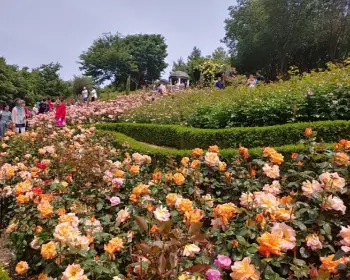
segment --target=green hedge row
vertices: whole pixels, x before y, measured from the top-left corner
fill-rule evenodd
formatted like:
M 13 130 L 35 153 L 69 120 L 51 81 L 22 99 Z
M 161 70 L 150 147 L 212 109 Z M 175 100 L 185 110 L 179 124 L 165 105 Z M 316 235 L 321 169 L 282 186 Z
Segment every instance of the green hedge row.
M 99 134 L 105 134 L 109 136 L 112 135 L 115 141 L 114 143 L 117 148 L 124 147 L 125 144 L 128 144 L 129 149 L 134 152 L 138 152 L 142 154 L 146 154 L 152 157 L 153 161 L 152 162 L 158 166 L 160 165 L 164 165 L 168 162 L 169 158 L 174 158 L 178 162 L 180 162 L 181 158 L 187 156 L 191 155 L 192 150 L 183 150 L 179 149 L 158 147 L 147 144 L 136 140 L 122 133 L 102 131 L 100 129 Z M 308 148 L 303 144 L 299 144 L 295 145 L 286 145 L 279 147 L 275 147 L 276 151 L 282 153 L 286 158 L 290 158 L 291 154 L 295 152 L 300 153 L 305 152 Z M 225 160 L 228 161 L 232 160 L 232 158 L 238 155 L 238 149 L 220 149 L 220 157 Z M 251 158 L 257 158 L 262 156 L 263 152 L 263 148 L 253 148 L 249 149 L 249 153 Z M 325 143 L 324 146 L 330 148 L 335 144 Z
M 222 148 L 235 148 L 241 145 L 249 148 L 254 147 L 272 146 L 275 147 L 298 143 L 303 137 L 304 129 L 310 127 L 317 132 L 317 139 L 330 143 L 337 142 L 342 138 L 348 138 L 350 135 L 350 121 L 320 121 L 322 122 L 299 123 L 262 127 L 249 127 L 222 129 L 202 129 L 173 125 L 144 124 L 124 123 L 106 123 L 98 124 L 97 128 L 102 130 L 115 131 L 125 134 L 141 142 L 145 142 L 151 144 L 179 149 L 192 149 L 198 147 L 205 148 L 215 144 Z

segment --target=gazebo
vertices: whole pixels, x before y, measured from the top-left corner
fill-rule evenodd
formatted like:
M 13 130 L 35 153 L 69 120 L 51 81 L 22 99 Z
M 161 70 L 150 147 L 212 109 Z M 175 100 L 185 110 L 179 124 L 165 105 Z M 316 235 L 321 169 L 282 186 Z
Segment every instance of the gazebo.
M 170 72 L 169 80 L 171 85 L 177 85 L 184 84 L 185 86 L 189 86 L 189 82 L 190 78 L 188 74 L 186 72 L 180 71 L 175 71 L 171 73 Z

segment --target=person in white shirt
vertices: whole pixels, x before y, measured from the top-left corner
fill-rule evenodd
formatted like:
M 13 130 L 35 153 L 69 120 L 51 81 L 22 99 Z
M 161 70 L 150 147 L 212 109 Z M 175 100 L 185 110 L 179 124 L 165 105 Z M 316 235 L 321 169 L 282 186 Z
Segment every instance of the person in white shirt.
M 24 133 L 26 129 L 26 124 L 25 117 L 26 119 L 25 112 L 25 104 L 24 100 L 20 100 L 20 99 L 16 101 L 16 106 L 13 108 L 11 116 L 12 121 L 15 127 L 14 126 L 16 134 L 17 133 Z
M 90 94 L 91 98 L 91 100 L 93 103 L 96 99 L 97 101 L 97 92 L 95 88 L 93 88 Z
M 87 91 L 86 87 L 84 87 L 82 93 L 83 101 L 86 102 L 88 101 L 88 89 Z

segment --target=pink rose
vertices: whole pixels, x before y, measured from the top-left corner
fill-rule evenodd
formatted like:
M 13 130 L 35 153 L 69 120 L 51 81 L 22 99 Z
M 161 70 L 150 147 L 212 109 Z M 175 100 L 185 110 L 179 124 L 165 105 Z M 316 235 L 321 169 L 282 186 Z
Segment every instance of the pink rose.
M 226 269 L 230 269 L 230 266 L 232 262 L 230 258 L 226 256 L 222 255 L 218 255 L 214 262 L 214 265 L 221 268 Z
M 120 198 L 115 196 L 116 197 L 113 197 L 109 198 L 111 205 L 111 206 L 115 206 L 119 205 L 121 201 L 120 202 Z
M 209 280 L 220 280 L 221 275 L 220 271 L 212 269 L 209 269 L 206 273 L 206 279 Z M 231 260 L 230 261 L 231 263 Z

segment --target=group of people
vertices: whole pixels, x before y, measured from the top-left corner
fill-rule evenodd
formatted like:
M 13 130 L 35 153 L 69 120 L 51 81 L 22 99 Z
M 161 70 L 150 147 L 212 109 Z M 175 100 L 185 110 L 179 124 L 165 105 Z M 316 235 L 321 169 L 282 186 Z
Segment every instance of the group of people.
M 21 99 L 16 99 L 16 104 L 10 112 L 10 106 L 6 104 L 0 111 L 0 138 L 3 137 L 8 130 L 12 130 L 17 133 L 24 133 L 28 125 L 27 119 L 32 116 L 38 114 L 43 114 L 51 111 L 55 109 L 55 114 L 56 126 L 60 127 L 65 126 L 66 120 L 66 106 L 62 98 L 56 98 L 56 104 L 54 105 L 51 100 L 42 100 L 41 102 L 37 102 L 35 106 L 34 105 L 32 113 L 25 107 L 25 101 Z
M 87 88 L 85 87 L 84 87 L 82 92 L 82 96 L 84 103 L 88 102 L 90 97 L 90 101 L 93 102 L 97 100 L 97 92 L 95 88 L 93 87 L 91 91 L 90 90 L 90 94 Z
M 258 72 L 256 72 L 256 75 L 250 74 L 248 78 L 247 79 L 247 86 L 250 88 L 254 88 L 257 84 L 265 82 L 265 77 Z M 218 77 L 215 83 L 215 87 L 219 89 L 224 89 L 225 85 L 221 77 Z M 236 78 L 237 72 L 236 68 L 233 67 L 232 70 L 229 75 L 232 78 Z

